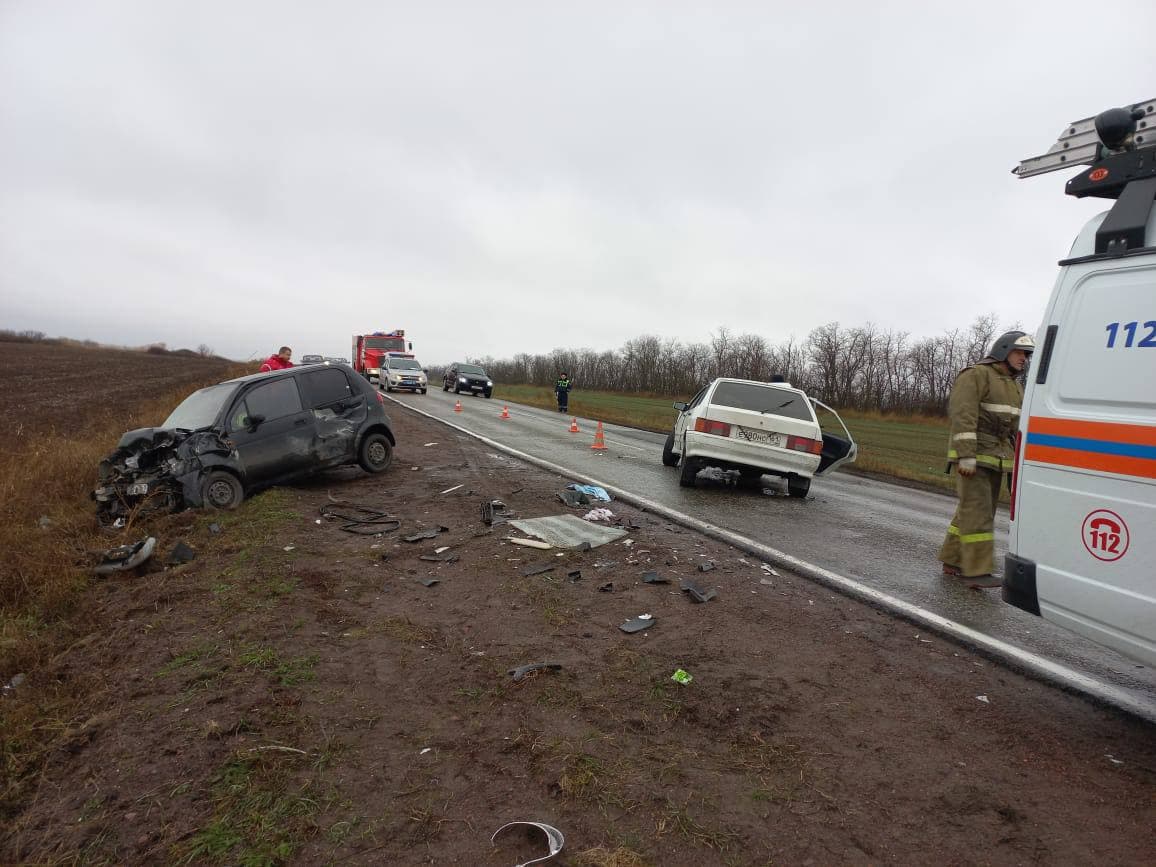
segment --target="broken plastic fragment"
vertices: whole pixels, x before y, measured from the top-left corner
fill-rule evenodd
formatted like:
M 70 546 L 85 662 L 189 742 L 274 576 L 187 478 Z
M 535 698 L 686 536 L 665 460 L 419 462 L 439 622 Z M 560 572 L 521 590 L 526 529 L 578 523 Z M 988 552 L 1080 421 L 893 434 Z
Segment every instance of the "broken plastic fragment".
M 545 542 L 533 539 L 525 539 L 513 537 L 507 537 L 507 541 L 521 546 L 544 550 L 550 550 L 553 546 Z
M 433 528 L 403 537 L 405 542 L 412 543 L 436 537 L 439 533 L 440 529 Z
M 682 591 L 687 592 L 693 602 L 702 603 L 708 602 L 713 599 L 718 595 L 716 590 L 705 591 L 702 587 L 695 582 L 689 579 L 683 579 L 680 584 Z
M 196 557 L 196 551 L 188 545 L 182 541 L 178 541 L 165 561 L 166 565 L 178 565 L 190 562 Z
M 157 543 L 155 537 L 149 537 L 134 544 L 116 547 L 103 552 L 101 562 L 92 569 L 95 574 L 101 575 L 130 570 L 142 564 L 152 556 Z
M 540 662 L 523 665 L 515 668 L 508 669 L 508 674 L 512 676 L 515 682 L 519 682 L 529 674 L 533 672 L 541 670 L 558 671 L 562 669 L 562 664 L 553 662 Z
M 549 563 L 537 564 L 528 566 L 519 571 L 523 577 L 530 577 L 548 572 L 554 570 L 554 564 Z
M 628 620 L 620 625 L 619 629 L 628 634 L 636 633 L 650 628 L 655 625 L 655 618 L 649 614 L 645 614 Z
M 703 572 L 708 572 L 713 570 L 717 567 L 714 562 L 710 560 L 708 560 L 698 564 L 698 571 Z
M 976 695 L 976 699 L 984 703 L 991 703 L 987 695 Z
M 613 582 L 606 582 L 597 588 L 599 592 L 612 592 L 614 588 Z
M 464 483 L 463 483 L 442 491 L 441 494 L 447 494 L 457 490 L 464 487 Z
M 693 680 L 693 676 L 681 668 L 675 671 L 671 677 L 672 680 L 682 685 L 687 685 Z
M 643 574 L 642 579 L 644 583 L 651 584 L 670 584 L 670 579 L 659 575 L 658 572 L 650 571 Z
M 492 835 L 491 842 L 495 841 L 500 834 L 510 828 L 519 827 L 542 830 L 547 839 L 549 850 L 547 855 L 515 865 L 515 867 L 528 867 L 532 864 L 541 863 L 551 859 L 561 852 L 564 846 L 564 836 L 555 827 L 542 823 L 530 821 L 515 821 L 502 826 Z

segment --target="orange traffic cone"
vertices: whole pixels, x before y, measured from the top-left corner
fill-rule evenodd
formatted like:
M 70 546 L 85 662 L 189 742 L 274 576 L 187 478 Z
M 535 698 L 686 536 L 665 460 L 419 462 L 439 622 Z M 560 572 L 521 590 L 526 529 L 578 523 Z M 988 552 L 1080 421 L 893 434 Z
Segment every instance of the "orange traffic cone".
M 454 412 L 459 413 L 463 411 L 462 406 L 459 399 L 455 402 Z
M 599 420 L 591 448 L 595 450 L 603 450 L 607 449 L 604 439 L 603 426 L 601 421 Z
M 508 406 L 504 405 L 503 410 L 500 416 L 501 419 L 508 419 L 511 417 L 508 411 Z
M 578 433 L 579 429 L 576 417 L 573 417 L 571 425 L 569 429 L 570 433 Z

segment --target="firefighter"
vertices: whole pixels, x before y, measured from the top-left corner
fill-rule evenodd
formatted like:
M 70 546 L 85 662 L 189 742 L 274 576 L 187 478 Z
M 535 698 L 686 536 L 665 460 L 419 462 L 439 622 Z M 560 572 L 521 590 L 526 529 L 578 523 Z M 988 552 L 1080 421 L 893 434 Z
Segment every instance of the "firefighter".
M 568 377 L 567 373 L 562 372 L 556 382 L 554 389 L 558 405 L 559 412 L 566 413 L 568 410 L 568 399 L 572 384 Z
M 286 346 L 282 346 L 276 354 L 272 355 L 261 364 L 260 372 L 266 372 L 291 368 L 295 365 L 291 362 L 292 352 L 290 347 Z
M 1009 331 L 996 339 L 986 357 L 959 373 L 952 388 L 948 408 L 950 420 L 949 465 L 956 465 L 958 505 L 938 556 L 945 575 L 979 578 L 992 576 L 994 562 L 994 517 L 1003 478 L 1013 469 L 1015 435 L 1018 428 L 1023 389 L 1018 379 L 1025 370 L 1034 347 L 1033 337 L 1021 331 Z

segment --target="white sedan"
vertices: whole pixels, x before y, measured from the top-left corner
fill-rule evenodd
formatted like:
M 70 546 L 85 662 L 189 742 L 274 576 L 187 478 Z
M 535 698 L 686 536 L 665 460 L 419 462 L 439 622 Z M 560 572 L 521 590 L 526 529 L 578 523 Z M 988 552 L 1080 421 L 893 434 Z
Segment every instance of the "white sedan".
M 674 403 L 680 413 L 664 446 L 662 461 L 667 466 L 682 465 L 680 485 L 693 488 L 698 473 L 707 466 L 740 473 L 742 477 L 751 481 L 767 473 L 784 477 L 791 497 L 806 497 L 813 476 L 825 474 L 856 457 L 857 447 L 837 412 L 786 383 L 769 383 L 720 377 L 703 388 L 689 403 Z M 847 438 L 824 433 L 815 415 L 815 406 L 831 412 Z

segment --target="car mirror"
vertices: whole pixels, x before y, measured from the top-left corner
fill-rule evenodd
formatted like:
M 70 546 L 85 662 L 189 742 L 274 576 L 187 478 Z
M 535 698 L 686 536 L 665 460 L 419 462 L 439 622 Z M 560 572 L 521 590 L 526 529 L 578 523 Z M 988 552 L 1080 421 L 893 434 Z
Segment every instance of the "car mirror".
M 689 408 L 689 404 L 682 402 L 674 402 L 673 407 L 681 412 L 685 412 Z
M 246 422 L 249 432 L 255 432 L 259 427 L 259 426 L 265 422 L 266 417 L 262 415 L 252 415 L 246 417 Z

